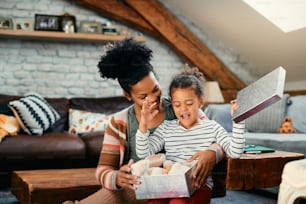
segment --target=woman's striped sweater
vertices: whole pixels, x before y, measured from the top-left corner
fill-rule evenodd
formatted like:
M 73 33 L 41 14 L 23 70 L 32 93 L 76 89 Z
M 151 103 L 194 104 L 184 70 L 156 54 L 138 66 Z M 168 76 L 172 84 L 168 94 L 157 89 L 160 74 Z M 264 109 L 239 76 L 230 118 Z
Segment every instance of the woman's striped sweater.
M 116 178 L 118 173 L 118 169 L 123 165 L 127 134 L 127 128 L 128 108 L 127 108 L 113 115 L 108 125 L 105 130 L 104 137 L 103 145 L 98 164 L 96 171 L 96 177 L 102 186 L 109 189 L 118 189 L 116 185 Z

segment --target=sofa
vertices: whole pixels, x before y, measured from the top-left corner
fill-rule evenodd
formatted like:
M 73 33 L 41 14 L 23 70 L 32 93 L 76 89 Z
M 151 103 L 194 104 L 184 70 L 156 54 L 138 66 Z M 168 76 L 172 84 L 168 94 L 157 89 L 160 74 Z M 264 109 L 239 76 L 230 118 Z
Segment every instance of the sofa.
M 291 96 L 287 94 L 284 94 L 281 100 L 256 113 L 245 120 L 246 126 L 245 138 L 246 140 L 246 145 L 259 145 L 269 147 L 278 150 L 302 153 L 306 156 L 306 95 Z M 230 112 L 230 104 L 210 104 L 204 110 L 208 118 L 215 120 L 221 124 L 228 132 L 232 132 L 232 122 Z M 279 133 L 279 130 L 282 126 L 286 117 L 292 120 L 291 127 L 296 132 L 292 133 Z
M 85 132 L 76 131 L 75 123 L 86 118 L 92 118 L 96 121 L 97 117 L 106 117 L 131 105 L 131 102 L 122 97 L 97 98 L 43 98 L 47 104 L 57 112 L 59 117 L 51 126 L 40 134 L 30 134 L 22 130 L 15 136 L 6 136 L 0 143 L 0 188 L 5 188 L 10 186 L 11 180 L 11 173 L 15 170 L 54 169 L 79 168 L 96 167 L 97 165 L 102 145 L 104 134 L 103 128 Z M 213 183 L 214 181 L 213 197 L 221 197 L 226 195 L 226 183 L 225 185 L 227 162 L 224 158 L 214 169 L 212 173 Z M 26 100 L 28 96 L 17 96 L 0 94 L 0 114 L 15 115 L 9 110 L 8 106 L 17 101 Z M 80 118 L 70 118 L 76 117 L 73 113 L 82 110 Z
M 10 182 L 11 172 L 15 170 L 50 169 L 76 168 L 89 167 L 96 167 L 101 149 L 104 133 L 102 128 L 95 131 L 90 131 L 80 134 L 72 134 L 69 130 L 69 116 L 71 110 L 82 110 L 86 113 L 93 115 L 97 113 L 101 113 L 108 115 L 128 107 L 131 103 L 123 97 L 109 97 L 107 98 L 45 98 L 48 104 L 55 109 L 59 116 L 53 125 L 41 134 L 29 134 L 22 130 L 18 132 L 17 136 L 6 136 L 0 143 L 0 187 L 6 187 L 10 186 Z M 25 96 L 17 96 L 0 94 L 0 104 L 1 106 L 0 113 L 5 114 L 11 114 L 7 108 L 8 104 L 13 101 L 19 100 Z

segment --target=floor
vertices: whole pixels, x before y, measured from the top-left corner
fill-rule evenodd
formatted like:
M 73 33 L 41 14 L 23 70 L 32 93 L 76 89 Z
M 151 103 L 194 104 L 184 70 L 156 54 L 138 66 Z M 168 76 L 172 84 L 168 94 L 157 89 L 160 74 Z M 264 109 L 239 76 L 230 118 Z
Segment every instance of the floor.
M 216 198 L 212 199 L 211 204 L 277 204 L 277 196 L 278 188 L 270 188 L 268 189 L 261 189 L 249 191 L 238 191 L 228 190 L 226 196 L 221 198 Z M 3 189 L 5 190 L 0 191 L 0 204 L 20 204 L 14 195 L 8 190 Z
M 216 198 L 212 199 L 211 204 L 277 204 L 278 188 L 271 188 L 267 189 L 260 189 L 249 191 L 240 191 L 228 190 L 226 196 L 221 198 Z

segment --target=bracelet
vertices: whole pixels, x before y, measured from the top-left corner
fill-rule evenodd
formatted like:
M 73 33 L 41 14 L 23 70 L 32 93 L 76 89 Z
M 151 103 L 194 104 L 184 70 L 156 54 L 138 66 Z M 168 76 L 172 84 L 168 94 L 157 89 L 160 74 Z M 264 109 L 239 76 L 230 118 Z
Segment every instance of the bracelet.
M 222 159 L 222 155 L 221 157 L 222 154 L 219 148 L 211 146 L 210 147 L 209 146 L 207 150 L 210 150 L 215 152 L 216 154 L 216 164 L 220 162 Z

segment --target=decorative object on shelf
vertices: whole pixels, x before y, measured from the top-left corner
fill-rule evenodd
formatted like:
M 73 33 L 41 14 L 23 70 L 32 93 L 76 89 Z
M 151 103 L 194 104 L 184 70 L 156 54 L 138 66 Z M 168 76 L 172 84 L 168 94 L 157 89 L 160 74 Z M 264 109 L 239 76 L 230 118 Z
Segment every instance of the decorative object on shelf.
M 82 21 L 84 22 L 80 22 L 80 27 L 79 32 L 84 33 L 95 33 L 97 34 L 102 33 L 102 25 L 100 23 L 96 22 Z
M 119 33 L 117 31 L 116 27 L 114 26 L 109 22 L 105 23 L 103 23 L 102 26 L 102 33 L 106 35 L 118 35 Z
M 15 19 L 13 20 L 14 22 L 14 29 L 17 30 L 33 30 L 34 26 L 33 24 L 33 20 L 31 19 Z
M 11 18 L 1 17 L 0 18 L 0 29 L 13 29 L 13 23 Z
M 102 30 L 103 34 L 108 35 L 118 35 L 117 29 L 114 27 L 103 27 Z
M 62 31 L 61 24 L 61 16 L 53 15 L 35 14 L 35 23 L 34 30 L 49 31 Z
M 69 14 L 70 13 L 66 13 L 61 16 L 61 30 L 66 33 L 75 33 L 76 31 L 76 17 Z
M 128 36 L 129 36 L 129 32 L 127 27 L 121 27 L 119 30 L 119 35 Z

